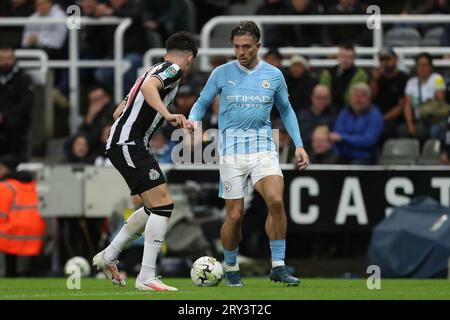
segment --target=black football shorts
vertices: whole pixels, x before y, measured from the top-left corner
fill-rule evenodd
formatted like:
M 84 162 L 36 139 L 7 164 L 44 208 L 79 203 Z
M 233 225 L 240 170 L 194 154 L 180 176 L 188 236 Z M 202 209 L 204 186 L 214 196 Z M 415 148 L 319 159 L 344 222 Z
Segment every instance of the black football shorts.
M 116 145 L 107 150 L 106 153 L 111 162 L 124 178 L 131 191 L 131 195 L 140 194 L 150 189 L 165 183 L 165 178 L 157 162 L 149 153 L 143 145 Z

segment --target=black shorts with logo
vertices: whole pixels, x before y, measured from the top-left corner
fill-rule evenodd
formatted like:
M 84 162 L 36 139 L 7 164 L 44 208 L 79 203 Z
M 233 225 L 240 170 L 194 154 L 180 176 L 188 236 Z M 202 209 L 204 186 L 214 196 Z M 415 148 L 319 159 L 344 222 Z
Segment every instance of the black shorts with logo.
M 164 175 L 157 162 L 149 153 L 143 145 L 116 145 L 107 150 L 106 153 L 111 162 L 124 178 L 131 191 L 131 195 L 140 194 L 150 189 L 160 185 L 166 182 Z

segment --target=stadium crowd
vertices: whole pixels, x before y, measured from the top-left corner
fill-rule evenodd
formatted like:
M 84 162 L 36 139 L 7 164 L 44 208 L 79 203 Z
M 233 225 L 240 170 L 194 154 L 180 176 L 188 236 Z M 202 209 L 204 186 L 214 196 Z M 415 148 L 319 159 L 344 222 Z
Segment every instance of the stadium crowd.
M 379 162 L 384 143 L 390 139 L 400 138 L 417 139 L 423 145 L 429 138 L 441 141 L 440 160 L 441 164 L 450 164 L 450 70 L 435 70 L 432 56 L 424 52 L 416 56 L 414 69 L 408 70 L 402 65 L 398 55 L 391 47 L 385 47 L 378 53 L 379 63 L 375 68 L 362 68 L 355 65 L 355 46 L 372 44 L 372 34 L 368 29 L 345 25 L 323 26 L 269 25 L 264 28 L 263 46 L 270 49 L 262 58 L 267 62 L 281 69 L 285 76 L 291 103 L 297 115 L 305 147 L 311 157 L 312 164 L 375 164 Z M 0 0 L 0 17 L 65 17 L 67 7 L 73 4 L 80 5 L 82 15 L 95 18 L 108 16 L 131 17 L 134 22 L 125 34 L 124 57 L 131 65 L 124 76 L 124 92 L 128 91 L 134 82 L 146 49 L 161 47 L 168 36 L 179 30 L 187 30 L 198 34 L 203 24 L 215 15 L 231 14 L 230 9 L 233 5 L 250 6 L 255 15 L 365 14 L 367 5 L 376 4 L 382 8 L 382 13 L 405 14 L 430 14 L 449 13 L 450 4 L 448 0 L 408 0 L 398 1 L 376 0 L 219 0 L 81 0 L 77 1 L 55 0 Z M 65 25 L 26 25 L 22 27 L 0 28 L 0 168 L 13 172 L 18 163 L 40 158 L 45 162 L 50 160 L 32 151 L 30 145 L 34 95 L 38 94 L 29 75 L 17 65 L 14 48 L 38 48 L 46 51 L 50 59 L 68 59 L 68 32 Z M 65 140 L 60 163 L 111 165 L 104 152 L 115 106 L 113 102 L 113 70 L 109 68 L 80 69 L 82 123 L 73 137 L 68 134 L 69 76 L 67 69 L 56 70 L 53 97 L 57 126 L 64 127 L 54 135 Z M 113 27 L 87 26 L 80 29 L 80 59 L 111 59 L 113 55 Z M 285 47 L 338 46 L 337 63 L 335 67 L 318 69 L 311 66 L 307 58 L 300 56 L 282 56 L 277 48 Z M 209 75 L 195 71 L 181 83 L 175 102 L 176 113 L 188 114 Z M 86 251 L 97 251 L 80 241 L 70 241 L 79 237 L 80 220 L 61 219 L 60 228 L 72 247 L 62 248 L 61 260 L 75 254 L 85 255 Z M 163 126 L 152 138 L 150 146 L 152 153 L 159 163 L 171 163 L 171 150 L 177 142 L 171 140 L 171 126 Z M 275 107 L 272 114 L 273 128 L 279 130 L 279 158 L 282 163 L 291 163 L 294 158 L 294 148 Z M 203 129 L 217 129 L 219 107 L 217 99 L 203 121 Z M 104 228 L 102 219 L 89 223 L 90 232 L 98 241 Z M 450 45 L 450 24 L 440 26 L 440 46 Z M 436 25 L 410 25 L 419 35 L 425 37 Z M 211 58 L 212 67 L 225 63 L 232 57 L 218 56 Z M 385 28 L 385 33 L 405 26 L 394 24 Z M 210 137 L 204 136 L 204 145 L 208 143 Z
M 372 69 L 355 66 L 355 46 L 371 44 L 371 30 L 350 25 L 320 26 L 290 25 L 269 25 L 264 28 L 264 46 L 271 48 L 264 57 L 265 61 L 279 67 L 285 75 L 292 105 L 298 116 L 305 145 L 316 163 L 376 164 L 380 156 L 384 142 L 393 138 L 416 138 L 423 144 L 428 138 L 442 141 L 442 163 L 450 163 L 446 145 L 450 145 L 447 120 L 449 109 L 448 83 L 450 78 L 448 70 L 434 70 L 432 57 L 425 53 L 417 55 L 414 69 L 408 70 L 402 66 L 395 51 L 388 46 L 379 53 L 379 65 Z M 367 6 L 373 4 L 379 5 L 384 13 L 409 14 L 426 14 L 449 13 L 448 0 L 402 1 L 316 0 L 267 0 L 261 1 L 241 0 L 205 1 L 119 0 L 82 0 L 78 1 L 50 0 L 1 0 L 0 5 L 0 17 L 65 17 L 68 5 L 79 4 L 83 16 L 96 17 L 114 16 L 133 18 L 133 23 L 125 34 L 124 57 L 131 65 L 124 76 L 124 93 L 130 89 L 142 64 L 143 53 L 150 48 L 162 47 L 166 37 L 177 30 L 188 30 L 197 34 L 202 24 L 214 15 L 229 14 L 230 5 L 253 5 L 253 13 L 260 15 L 364 14 Z M 30 146 L 18 150 L 17 146 L 27 146 L 33 90 L 31 79 L 16 65 L 13 48 L 39 48 L 45 50 L 51 59 L 66 59 L 68 46 L 67 28 L 62 25 L 26 25 L 22 27 L 2 28 L 0 35 L 3 47 L 0 53 L 0 96 L 3 102 L 0 107 L 0 153 L 4 156 L 18 157 L 20 161 L 28 161 L 32 155 Z M 72 163 L 108 164 L 102 152 L 114 109 L 113 97 L 113 69 L 109 68 L 81 69 L 80 75 L 83 121 L 76 135 L 68 138 L 64 146 L 65 161 Z M 110 59 L 113 55 L 113 26 L 85 26 L 80 31 L 80 59 Z M 339 46 L 336 66 L 319 70 L 310 66 L 308 60 L 301 56 L 282 57 L 277 48 L 285 46 Z M 196 71 L 182 83 L 175 104 L 178 113 L 188 114 L 208 75 Z M 56 114 L 68 106 L 68 70 L 57 70 L 53 94 Z M 170 162 L 170 150 L 176 144 L 169 140 L 171 132 L 167 126 L 156 135 L 152 147 L 162 162 Z M 214 105 L 202 129 L 217 128 L 218 106 Z M 441 27 L 440 45 L 447 45 L 449 40 L 449 24 Z M 408 25 L 424 36 L 436 25 Z M 65 110 L 65 117 L 56 121 L 65 128 L 58 135 L 68 135 L 67 114 Z M 272 114 L 274 127 L 285 132 L 276 110 Z M 293 148 L 289 147 L 281 161 L 291 162 Z M 216 67 L 230 58 L 217 56 L 212 63 Z M 387 27 L 385 32 L 403 26 L 394 24 Z

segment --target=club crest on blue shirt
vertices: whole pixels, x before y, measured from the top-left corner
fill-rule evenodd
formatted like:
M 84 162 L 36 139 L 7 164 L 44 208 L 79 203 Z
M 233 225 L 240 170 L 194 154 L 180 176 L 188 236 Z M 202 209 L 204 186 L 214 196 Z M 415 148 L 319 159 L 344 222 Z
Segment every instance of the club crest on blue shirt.
M 267 89 L 270 88 L 270 81 L 266 79 L 265 78 L 262 82 L 262 87 Z

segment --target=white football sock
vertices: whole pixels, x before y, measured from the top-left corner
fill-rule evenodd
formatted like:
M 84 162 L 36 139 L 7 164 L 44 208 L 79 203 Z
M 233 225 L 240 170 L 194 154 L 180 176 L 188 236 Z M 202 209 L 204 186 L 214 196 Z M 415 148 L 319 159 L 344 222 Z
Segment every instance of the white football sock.
M 146 224 L 145 231 L 145 239 L 144 250 L 141 269 L 139 276 L 139 280 L 144 282 L 151 279 L 155 277 L 156 273 L 156 263 L 157 257 L 161 249 L 168 226 L 169 218 L 164 216 L 159 215 L 152 213 L 149 218 Z
M 110 244 L 105 250 L 104 258 L 107 263 L 113 263 L 117 259 L 121 252 L 125 249 L 135 240 L 141 236 L 145 228 L 147 221 L 149 217 L 145 211 L 143 206 L 137 210 L 128 218 L 127 222 L 123 225 L 121 229 Z

